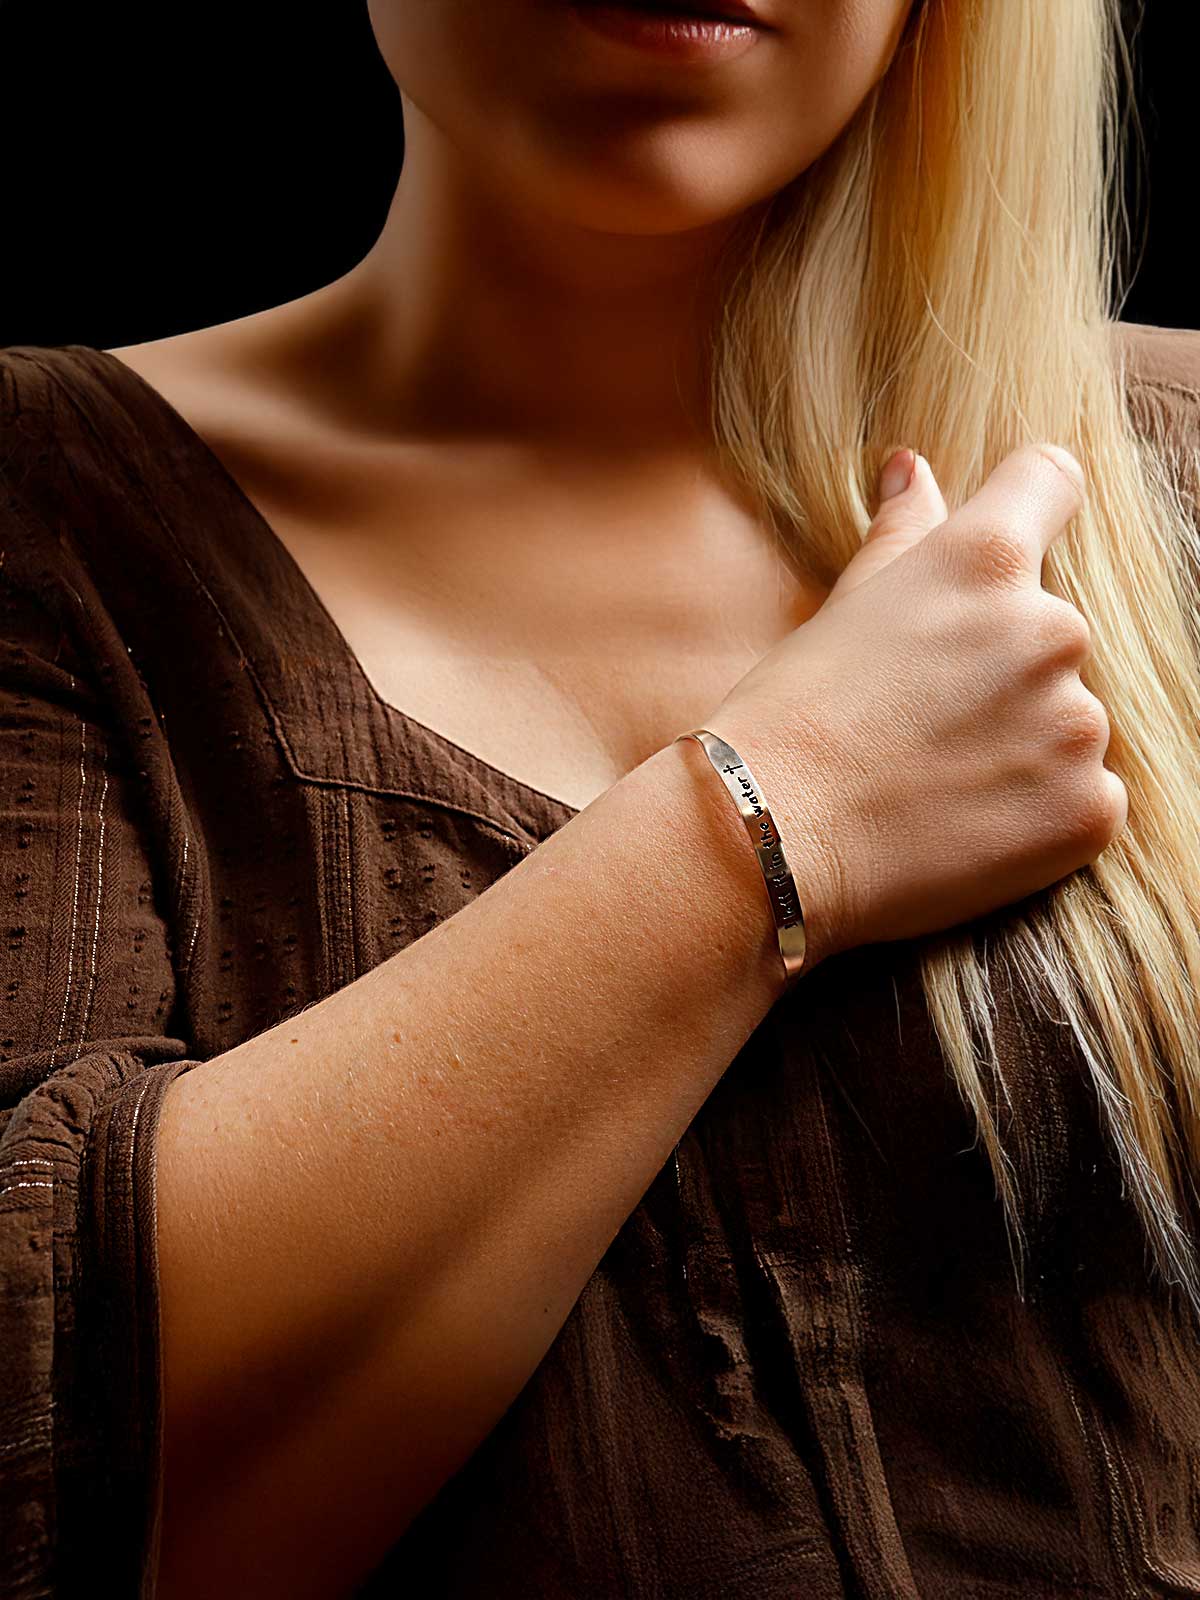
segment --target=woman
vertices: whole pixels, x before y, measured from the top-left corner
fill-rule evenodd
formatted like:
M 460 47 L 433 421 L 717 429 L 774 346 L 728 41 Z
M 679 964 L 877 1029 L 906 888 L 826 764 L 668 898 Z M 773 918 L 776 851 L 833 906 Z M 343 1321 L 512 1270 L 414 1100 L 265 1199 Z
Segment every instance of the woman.
M 554 0 L 375 0 L 376 37 L 404 95 L 405 168 L 380 241 L 344 279 L 256 317 L 116 351 L 17 347 L 4 352 L 2 767 L 9 936 L 0 1143 L 5 1593 L 206 1595 L 938 1596 L 1200 1594 L 1196 1217 L 1200 883 L 1191 832 L 1200 706 L 1189 502 L 1200 429 L 1197 339 L 1111 324 L 1116 11 L 1106 0 L 719 0 L 706 17 Z M 808 945 L 800 982 L 784 985 L 777 934 L 742 822 L 690 730 L 726 739 L 762 785 L 799 886 Z

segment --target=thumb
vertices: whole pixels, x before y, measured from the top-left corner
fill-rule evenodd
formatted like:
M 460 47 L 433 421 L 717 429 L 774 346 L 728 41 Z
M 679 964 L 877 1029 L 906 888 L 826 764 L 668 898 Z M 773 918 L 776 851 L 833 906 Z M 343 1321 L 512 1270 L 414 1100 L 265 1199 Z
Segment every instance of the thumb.
M 861 547 L 840 576 L 836 587 L 843 591 L 865 581 L 947 519 L 949 513 L 929 463 L 923 456 L 908 449 L 894 452 L 885 464 L 880 476 L 878 509 Z

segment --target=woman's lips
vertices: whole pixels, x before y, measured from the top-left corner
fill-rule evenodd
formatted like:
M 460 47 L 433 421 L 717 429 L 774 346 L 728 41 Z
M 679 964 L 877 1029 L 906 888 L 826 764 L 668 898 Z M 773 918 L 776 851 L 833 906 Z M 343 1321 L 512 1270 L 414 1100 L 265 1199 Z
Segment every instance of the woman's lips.
M 653 10 L 644 5 L 602 3 L 598 0 L 572 0 L 570 8 L 586 28 L 609 39 L 677 60 L 701 62 L 727 60 L 743 54 L 760 40 L 765 30 L 751 22 L 700 15 L 691 16 L 670 10 Z

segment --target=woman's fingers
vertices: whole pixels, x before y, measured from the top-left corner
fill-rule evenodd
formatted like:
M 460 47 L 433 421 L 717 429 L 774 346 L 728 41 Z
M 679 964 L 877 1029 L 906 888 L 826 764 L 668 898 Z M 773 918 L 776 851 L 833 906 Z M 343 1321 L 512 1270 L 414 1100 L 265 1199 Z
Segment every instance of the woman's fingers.
M 945 555 L 952 561 L 966 561 L 972 570 L 1040 586 L 1044 555 L 1084 504 L 1085 476 L 1078 460 L 1066 450 L 1051 444 L 1028 444 L 1012 452 L 999 463 L 978 491 L 949 517 L 942 532 Z
M 1081 508 L 1086 490 L 1083 470 L 1076 458 L 1058 445 L 1044 443 L 1023 445 L 1004 458 L 970 499 L 950 515 L 930 466 L 918 453 L 906 484 L 907 451 L 897 452 L 885 465 L 880 477 L 880 505 L 862 546 L 838 580 L 833 592 L 841 594 L 865 581 L 939 527 L 948 560 L 969 562 L 974 572 L 983 567 L 1016 580 L 1040 585 L 1043 559 L 1049 547 Z
M 948 517 L 947 508 L 928 461 L 918 453 L 909 472 L 907 458 L 912 452 L 898 451 L 885 465 L 880 477 L 879 507 L 861 548 L 839 577 L 834 591 L 843 593 L 862 583 L 916 543 Z

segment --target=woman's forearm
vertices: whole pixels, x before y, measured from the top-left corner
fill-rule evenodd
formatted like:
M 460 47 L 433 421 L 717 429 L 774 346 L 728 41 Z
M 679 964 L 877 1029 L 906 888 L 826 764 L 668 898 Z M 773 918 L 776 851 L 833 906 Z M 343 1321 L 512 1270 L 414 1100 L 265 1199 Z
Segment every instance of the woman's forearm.
M 327 999 L 178 1078 L 166 1095 L 158 1138 L 158 1217 L 164 1364 L 165 1490 L 161 1595 L 251 1592 L 284 1581 L 288 1595 L 327 1594 L 371 1567 L 411 1517 L 489 1431 L 541 1359 L 608 1244 L 715 1083 L 780 991 L 780 968 L 762 881 L 741 821 L 697 744 L 669 745 L 594 802 L 478 898 L 410 946 Z M 802 841 L 788 841 L 802 882 Z

